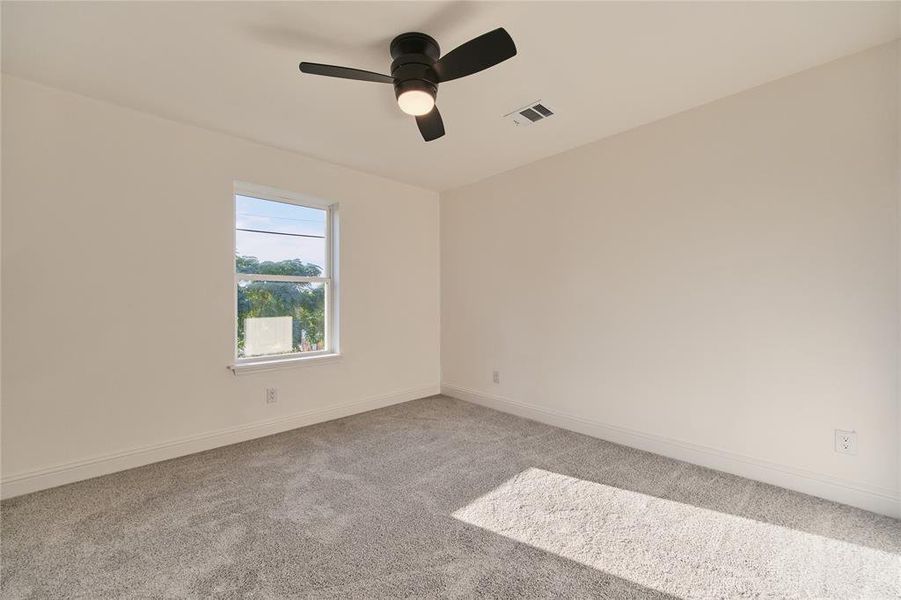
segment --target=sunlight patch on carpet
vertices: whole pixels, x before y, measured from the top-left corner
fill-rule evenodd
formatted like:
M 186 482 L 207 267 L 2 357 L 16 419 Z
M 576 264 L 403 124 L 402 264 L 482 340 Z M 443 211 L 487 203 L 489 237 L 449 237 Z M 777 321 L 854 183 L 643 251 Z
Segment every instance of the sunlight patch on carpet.
M 818 598 L 901 598 L 901 559 L 899 555 L 805 532 L 530 467 L 452 514 L 454 518 L 543 551 L 680 598 L 741 597 Z

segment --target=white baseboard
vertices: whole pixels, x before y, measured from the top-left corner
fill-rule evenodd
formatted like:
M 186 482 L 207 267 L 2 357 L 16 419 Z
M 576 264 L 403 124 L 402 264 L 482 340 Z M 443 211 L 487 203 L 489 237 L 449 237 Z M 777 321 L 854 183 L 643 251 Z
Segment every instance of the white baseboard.
M 329 407 L 312 409 L 294 414 L 228 428 L 153 445 L 128 450 L 103 456 L 61 464 L 41 469 L 0 478 L 0 497 L 9 498 L 32 492 L 187 455 L 331 420 L 364 412 L 440 393 L 439 387 L 434 385 L 404 390 Z
M 831 476 L 738 454 L 718 449 L 608 424 L 546 408 L 450 384 L 444 383 L 441 387 L 442 393 L 455 398 L 620 444 L 786 488 L 882 514 L 901 518 L 901 500 L 894 490 L 838 479 Z

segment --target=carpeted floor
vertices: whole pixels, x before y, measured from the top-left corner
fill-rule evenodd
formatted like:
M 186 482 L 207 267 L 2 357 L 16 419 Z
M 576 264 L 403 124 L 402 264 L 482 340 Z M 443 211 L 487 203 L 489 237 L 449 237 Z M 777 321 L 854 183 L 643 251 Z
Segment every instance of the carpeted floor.
M 2 502 L 2 598 L 641 598 L 901 598 L 901 521 L 583 436 L 444 397 L 433 397 L 17 498 Z

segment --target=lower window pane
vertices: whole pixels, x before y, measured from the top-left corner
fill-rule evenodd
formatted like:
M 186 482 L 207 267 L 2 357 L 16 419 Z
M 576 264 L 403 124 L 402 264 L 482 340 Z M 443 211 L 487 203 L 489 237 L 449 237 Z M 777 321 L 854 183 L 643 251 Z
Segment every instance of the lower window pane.
M 317 351 L 325 350 L 325 325 L 326 321 L 325 288 L 324 283 L 305 283 L 239 280 L 237 286 L 237 345 L 238 357 L 253 357 Z

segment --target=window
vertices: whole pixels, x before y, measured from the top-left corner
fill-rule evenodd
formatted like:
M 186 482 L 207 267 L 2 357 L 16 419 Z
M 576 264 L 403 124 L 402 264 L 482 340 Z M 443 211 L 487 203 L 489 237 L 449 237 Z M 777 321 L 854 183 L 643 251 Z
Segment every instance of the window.
M 337 352 L 335 333 L 334 235 L 336 206 L 295 195 L 250 185 L 238 184 L 235 193 L 235 289 L 236 293 L 235 344 L 236 364 L 330 355 Z

